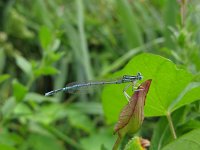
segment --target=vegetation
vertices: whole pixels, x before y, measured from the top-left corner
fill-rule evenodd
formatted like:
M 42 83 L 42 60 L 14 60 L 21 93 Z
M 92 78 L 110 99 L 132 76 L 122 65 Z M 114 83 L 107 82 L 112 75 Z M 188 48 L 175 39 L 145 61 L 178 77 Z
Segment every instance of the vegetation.
M 143 80 L 138 82 L 137 86 L 148 79 L 153 79 L 148 93 L 144 109 L 145 118 L 141 128 L 135 135 L 128 135 L 122 141 L 120 149 L 142 149 L 138 142 L 141 137 L 151 142 L 150 150 L 167 150 L 171 149 L 182 150 L 191 149 L 196 150 L 200 149 L 200 44 L 200 4 L 198 0 L 160 0 L 142 1 L 120 0 L 116 1 L 106 0 L 96 1 L 82 0 L 53 0 L 45 1 L 1 0 L 0 5 L 0 110 L 1 114 L 0 127 L 0 149 L 5 150 L 106 150 L 111 150 L 117 137 L 113 135 L 114 125 L 117 123 L 120 111 L 128 103 L 123 94 L 123 89 L 128 84 L 105 86 L 102 91 L 99 87 L 90 89 L 87 94 L 70 94 L 62 92 L 48 97 L 44 96 L 45 92 L 64 87 L 70 82 L 116 78 L 126 74 L 135 75 L 139 72 L 144 76 Z M 129 95 L 133 93 L 130 87 L 128 91 Z

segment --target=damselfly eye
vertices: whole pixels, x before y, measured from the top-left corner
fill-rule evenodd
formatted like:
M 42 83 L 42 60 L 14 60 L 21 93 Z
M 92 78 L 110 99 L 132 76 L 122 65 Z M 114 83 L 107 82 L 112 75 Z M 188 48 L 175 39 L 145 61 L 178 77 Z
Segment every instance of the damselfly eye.
M 126 79 L 127 77 L 127 75 L 125 75 L 124 74 L 123 79 Z
M 139 71 L 137 75 L 138 80 L 142 80 L 143 77 L 141 73 Z

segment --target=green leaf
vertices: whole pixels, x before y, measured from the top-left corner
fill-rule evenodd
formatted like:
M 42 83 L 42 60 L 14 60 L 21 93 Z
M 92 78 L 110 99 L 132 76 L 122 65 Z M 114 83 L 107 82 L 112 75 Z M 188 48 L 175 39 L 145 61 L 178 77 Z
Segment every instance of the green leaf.
M 51 123 L 57 120 L 63 116 L 60 116 L 60 111 L 62 111 L 62 106 L 55 103 L 55 104 L 50 105 L 46 105 L 41 107 L 40 108 L 37 113 L 33 113 L 35 114 L 28 116 L 24 116 L 27 117 L 31 120 L 35 122 L 41 123 L 46 125 Z
M 3 150 L 17 150 L 13 147 L 5 144 L 0 144 L 0 149 Z
M 108 149 L 108 150 L 112 149 L 112 144 L 113 146 L 114 140 L 112 134 L 111 135 L 110 131 L 104 130 L 103 131 L 99 131 L 96 133 L 94 133 L 88 137 L 84 138 L 81 139 L 80 142 L 83 149 L 84 150 L 101 150 L 103 146 L 104 149 Z
M 10 75 L 8 74 L 3 74 L 5 75 L 0 75 L 0 83 L 1 83 L 8 79 L 9 77 L 10 79 Z
M 55 39 L 52 45 L 52 51 L 54 51 L 58 50 L 59 47 L 61 43 L 60 39 Z
M 162 150 L 173 150 L 171 149 L 176 150 L 196 150 L 200 149 L 200 128 L 195 130 L 194 130 L 184 135 L 173 142 L 172 142 L 164 147 Z
M 8 34 L 18 38 L 25 39 L 32 39 L 34 36 L 34 32 L 28 28 L 28 21 L 27 21 L 25 16 L 22 15 L 22 13 L 20 13 L 15 9 L 13 8 L 15 7 L 10 7 L 10 9 L 6 11 L 8 11 L 8 12 L 5 23 L 5 29 L 7 33 Z
M 151 141 L 151 143 L 150 150 L 156 150 L 154 149 L 160 150 L 161 148 L 164 144 L 166 140 L 166 137 L 171 137 L 171 135 L 168 124 L 166 117 L 161 117 L 157 123 L 155 127 L 156 130 L 154 130 L 153 135 Z
M 3 115 L 3 119 L 5 119 L 9 118 L 13 111 L 16 105 L 16 101 L 14 97 L 8 97 L 10 98 L 6 99 L 4 104 L 1 109 Z
M 18 145 L 22 143 L 23 142 L 23 138 L 21 137 L 22 136 L 16 133 L 12 133 L 6 129 L 4 127 L 1 132 L 0 141 L 1 144 L 3 144 L 11 146 Z M 1 150 L 1 146 L 0 148 Z
M 4 46 L 1 46 L 0 51 L 0 73 L 1 75 L 3 71 L 6 63 L 6 56 L 5 51 L 3 47 Z M 0 34 L 0 38 L 1 40 L 2 33 Z M 6 37 L 6 34 L 5 35 Z
M 32 67 L 28 60 L 27 60 L 23 57 L 19 55 L 15 55 L 16 62 L 18 67 L 25 73 L 30 76 L 32 73 Z
M 153 135 L 151 139 L 151 143 L 150 150 L 159 150 L 164 146 L 175 139 L 173 137 L 171 134 L 171 132 L 169 126 L 168 121 L 166 117 L 161 117 L 157 123 L 156 124 L 155 129 L 157 129 L 153 131 Z M 181 127 L 179 125 L 180 123 L 185 121 L 186 115 L 185 111 L 188 110 L 184 107 L 181 108 L 175 111 L 172 115 L 172 119 L 177 135 L 178 133 L 177 129 L 178 130 L 180 130 Z
M 190 83 L 174 101 L 170 106 L 169 109 L 169 111 L 173 111 L 182 106 L 192 103 L 192 102 L 200 99 L 200 93 L 199 95 L 200 87 L 200 83 L 198 82 L 194 82 Z
M 14 96 L 17 101 L 19 101 L 23 100 L 23 99 L 26 94 L 28 90 L 27 88 L 16 80 L 14 80 L 13 83 L 13 88 Z
M 140 71 L 144 77 L 143 81 L 147 79 L 152 79 L 152 83 L 149 92 L 147 96 L 145 107 L 145 116 L 162 116 L 172 112 L 178 108 L 194 101 L 199 97 L 200 97 L 200 93 L 197 92 L 199 88 L 197 85 L 189 86 L 190 83 L 193 78 L 193 76 L 185 70 L 177 68 L 175 64 L 174 64 L 169 60 L 160 56 L 146 53 L 137 56 L 132 59 L 121 71 L 115 73 L 112 77 L 122 76 L 127 74 L 131 75 L 135 75 Z M 116 122 L 119 113 L 122 108 L 127 102 L 122 92 L 126 84 L 124 85 L 110 85 L 104 88 L 102 95 L 103 106 L 106 118 L 109 123 Z M 184 89 L 188 89 L 186 93 L 184 93 Z M 195 94 L 195 96 L 189 97 L 191 94 Z M 190 88 L 185 88 L 188 86 Z
M 40 29 L 39 33 L 39 37 L 41 45 L 44 50 L 48 50 L 48 46 L 51 44 L 52 40 L 52 35 L 50 29 L 46 26 L 42 26 Z
M 70 105 L 70 108 L 72 108 L 80 111 L 87 114 L 92 115 L 101 115 L 103 114 L 102 105 L 98 102 L 77 102 L 75 103 Z
M 177 132 L 181 133 L 182 134 L 190 131 L 196 129 L 200 127 L 200 121 L 198 120 L 190 120 L 186 122 L 182 125 L 180 127 L 179 125 Z
M 94 130 L 94 125 L 90 119 L 87 115 L 75 109 L 74 110 L 72 109 L 68 109 L 67 112 L 67 116 L 71 125 L 74 127 L 79 128 L 77 129 L 82 129 L 84 131 L 88 133 L 92 133 Z
M 59 72 L 58 71 L 58 70 L 53 67 L 49 66 L 45 67 L 42 67 L 34 71 L 34 73 L 36 76 L 47 75 L 53 75 Z
M 27 106 L 27 105 L 23 103 L 18 103 L 20 104 L 17 104 L 14 110 L 14 113 L 18 115 L 24 115 L 24 114 L 28 115 L 32 113 L 31 108 Z
M 64 150 L 64 148 L 58 140 L 53 137 L 45 135 L 33 133 L 34 134 L 31 134 L 26 142 L 27 143 L 28 149 L 41 150 Z
M 40 103 L 49 101 L 50 102 L 57 102 L 57 99 L 53 97 L 44 97 L 44 95 L 36 94 L 38 93 L 34 93 L 28 92 L 30 93 L 27 93 L 25 98 L 23 99 L 26 101 L 30 101 Z

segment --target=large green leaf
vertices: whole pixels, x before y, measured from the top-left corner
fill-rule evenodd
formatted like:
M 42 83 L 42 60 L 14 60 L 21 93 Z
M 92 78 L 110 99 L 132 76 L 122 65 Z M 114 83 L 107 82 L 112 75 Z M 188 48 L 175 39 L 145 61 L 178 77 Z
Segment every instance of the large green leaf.
M 121 71 L 115 73 L 112 77 L 121 76 L 127 74 L 134 75 L 138 72 L 141 72 L 144 77 L 143 82 L 147 79 L 152 79 L 152 83 L 149 92 L 147 96 L 145 108 L 145 116 L 162 116 L 172 112 L 178 108 L 199 99 L 200 97 L 200 93 L 198 92 L 200 88 L 199 84 L 195 83 L 191 83 L 193 76 L 185 70 L 177 68 L 175 64 L 169 60 L 160 56 L 146 53 L 137 56 L 132 59 Z M 104 111 L 108 122 L 111 123 L 116 121 L 119 113 L 122 108 L 127 102 L 123 94 L 123 88 L 127 85 L 110 85 L 105 87 L 102 94 L 102 98 Z
M 194 130 L 188 133 L 171 143 L 165 146 L 162 150 L 196 150 L 200 149 L 200 128 L 195 130 Z

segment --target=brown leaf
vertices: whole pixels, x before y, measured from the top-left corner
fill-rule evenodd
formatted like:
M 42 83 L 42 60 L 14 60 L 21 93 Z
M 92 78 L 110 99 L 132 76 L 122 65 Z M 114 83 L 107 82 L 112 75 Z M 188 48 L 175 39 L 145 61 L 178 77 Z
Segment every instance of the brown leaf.
M 127 133 L 135 133 L 140 127 L 143 121 L 144 117 L 144 108 L 146 96 L 147 94 L 152 80 L 150 79 L 144 82 L 139 86 L 130 99 L 129 103 L 124 107 L 120 114 L 118 122 L 115 126 L 114 131 L 114 133 L 119 133 L 117 134 L 121 137 L 125 135 Z

